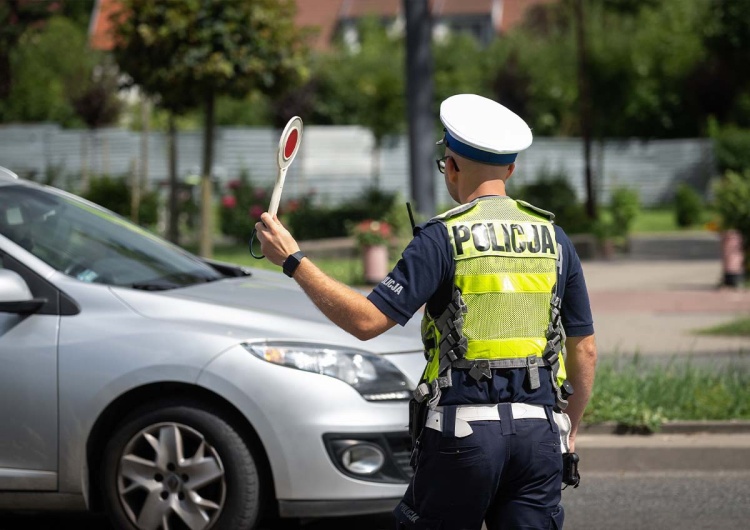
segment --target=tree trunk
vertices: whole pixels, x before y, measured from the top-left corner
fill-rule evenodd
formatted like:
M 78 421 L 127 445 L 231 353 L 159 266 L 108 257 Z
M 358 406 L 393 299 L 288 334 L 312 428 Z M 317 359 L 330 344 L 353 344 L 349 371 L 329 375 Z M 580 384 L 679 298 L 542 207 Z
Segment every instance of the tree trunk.
M 585 180 L 586 190 L 586 211 L 589 218 L 593 220 L 597 218 L 596 202 L 591 165 L 591 149 L 592 137 L 591 116 L 592 108 L 588 72 L 589 67 L 585 34 L 585 28 L 583 0 L 574 0 L 574 10 L 576 26 L 576 34 L 578 57 L 578 77 L 580 122 L 582 138 L 584 145 Z
M 402 0 L 402 7 L 406 22 L 406 82 L 410 175 L 410 188 L 411 198 L 415 203 L 417 212 L 427 219 L 435 215 L 436 208 L 435 199 L 434 157 L 436 148 L 434 139 L 435 123 L 432 101 L 434 92 L 433 69 L 433 61 L 431 45 L 432 31 L 432 20 L 429 0 Z
M 177 142 L 176 119 L 174 113 L 170 112 L 168 120 L 168 180 L 169 184 L 168 213 L 168 240 L 179 245 L 179 214 L 177 164 Z
M 213 254 L 213 231 L 212 220 L 213 214 L 212 201 L 212 190 L 211 173 L 213 158 L 214 120 L 214 92 L 210 90 L 206 96 L 205 107 L 205 115 L 203 147 L 203 163 L 201 181 L 201 219 L 200 242 L 200 255 L 207 258 L 211 258 Z
M 137 224 L 139 221 L 139 215 L 142 191 L 148 175 L 148 138 L 150 126 L 150 109 L 149 102 L 146 96 L 142 94 L 141 105 L 141 127 L 140 163 L 138 166 L 138 170 L 133 176 L 131 187 L 131 220 Z
M 371 186 L 375 189 L 380 189 L 381 179 L 381 155 L 382 147 L 381 149 L 382 140 L 376 138 L 372 149 L 371 158 Z
M 144 191 L 148 189 L 149 171 L 149 147 L 150 121 L 152 113 L 152 105 L 150 99 L 144 99 L 144 107 L 142 110 L 143 132 L 141 148 L 141 161 L 142 159 L 141 170 L 139 173 L 139 183 L 142 197 Z
M 81 161 L 80 163 L 81 167 L 81 176 L 78 185 L 78 194 L 85 194 L 88 190 L 88 185 L 89 179 L 88 175 L 89 171 L 88 166 L 88 152 L 89 132 L 87 130 L 81 132 L 80 136 L 81 144 L 80 142 L 81 151 L 80 155 Z

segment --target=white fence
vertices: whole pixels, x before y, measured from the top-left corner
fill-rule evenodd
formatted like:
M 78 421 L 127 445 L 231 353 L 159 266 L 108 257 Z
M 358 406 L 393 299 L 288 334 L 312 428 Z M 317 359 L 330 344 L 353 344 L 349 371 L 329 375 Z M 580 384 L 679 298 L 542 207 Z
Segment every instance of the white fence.
M 56 185 L 75 190 L 81 185 L 81 175 L 121 175 L 139 171 L 141 155 L 141 133 L 119 129 L 104 129 L 96 131 L 66 130 L 52 124 L 16 125 L 0 127 L 0 164 L 26 176 L 39 180 L 52 171 L 61 176 Z M 593 168 L 597 198 L 606 203 L 612 188 L 619 186 L 636 187 L 645 206 L 671 201 L 677 183 L 688 182 L 704 193 L 708 180 L 716 173 L 711 141 L 706 139 L 680 139 L 676 140 L 607 140 L 593 145 Z M 297 159 L 289 171 L 285 187 L 285 199 L 315 191 L 316 201 L 336 205 L 358 195 L 362 189 L 373 183 L 373 138 L 367 129 L 353 126 L 341 127 L 307 126 Z M 255 184 L 271 186 L 275 178 L 275 153 L 280 131 L 268 128 L 243 128 L 226 127 L 216 129 L 214 174 L 223 183 L 236 178 L 245 169 Z M 518 167 L 508 188 L 511 195 L 514 186 L 535 181 L 543 171 L 565 174 L 582 200 L 585 194 L 582 142 L 578 139 L 536 138 L 532 147 L 518 157 Z M 380 187 L 409 196 L 409 172 L 408 147 L 406 135 L 388 138 L 380 154 Z M 200 131 L 178 133 L 178 174 L 182 177 L 198 173 L 201 166 L 202 136 Z M 152 185 L 167 180 L 167 144 L 165 133 L 153 132 L 148 135 L 147 178 Z M 451 201 L 445 191 L 441 175 L 434 173 L 437 205 L 448 205 Z

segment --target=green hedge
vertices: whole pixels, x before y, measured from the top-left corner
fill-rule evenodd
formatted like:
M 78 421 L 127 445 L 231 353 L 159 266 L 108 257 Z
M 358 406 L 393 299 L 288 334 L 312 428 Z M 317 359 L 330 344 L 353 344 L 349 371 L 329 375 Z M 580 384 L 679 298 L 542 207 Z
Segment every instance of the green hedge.
M 350 202 L 337 207 L 327 207 L 315 206 L 313 196 L 308 196 L 300 200 L 296 208 L 287 212 L 285 216 L 287 226 L 296 239 L 303 240 L 343 237 L 349 236 L 351 225 L 367 219 L 382 220 L 387 220 L 394 225 L 394 230 L 398 231 L 402 228 L 399 221 L 400 217 L 392 214 L 397 205 L 397 194 L 368 187 L 361 195 Z
M 131 191 L 127 176 L 112 177 L 106 176 L 93 177 L 90 182 L 88 191 L 83 195 L 86 199 L 127 218 L 131 218 Z M 146 226 L 152 226 L 156 224 L 158 219 L 158 194 L 153 191 L 144 191 L 141 196 L 139 211 L 139 224 Z
M 583 233 L 591 230 L 591 225 L 587 217 L 584 206 L 579 201 L 573 188 L 564 172 L 551 172 L 544 169 L 537 177 L 537 181 L 514 190 L 511 196 L 516 199 L 520 199 L 540 208 L 547 210 L 555 214 L 555 223 L 562 227 L 567 234 Z
M 750 169 L 750 130 L 733 127 L 729 127 L 713 132 L 716 161 L 719 170 L 722 175 L 727 171 L 732 171 L 740 173 Z
M 679 184 L 675 194 L 674 207 L 675 218 L 677 225 L 682 228 L 686 228 L 701 223 L 705 207 L 701 196 L 697 191 L 687 184 Z

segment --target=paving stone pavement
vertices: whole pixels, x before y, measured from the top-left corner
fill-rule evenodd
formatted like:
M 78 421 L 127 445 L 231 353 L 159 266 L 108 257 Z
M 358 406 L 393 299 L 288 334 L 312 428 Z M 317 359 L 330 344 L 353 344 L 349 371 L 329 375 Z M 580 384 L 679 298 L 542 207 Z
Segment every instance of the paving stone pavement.
M 721 262 L 717 259 L 697 260 L 668 260 L 664 261 L 622 259 L 610 261 L 584 261 L 583 266 L 591 301 L 599 352 L 603 356 L 640 354 L 646 356 L 662 356 L 689 355 L 696 357 L 731 357 L 750 362 L 750 337 L 720 337 L 696 334 L 698 330 L 750 316 L 750 290 L 721 289 L 717 287 L 722 274 Z

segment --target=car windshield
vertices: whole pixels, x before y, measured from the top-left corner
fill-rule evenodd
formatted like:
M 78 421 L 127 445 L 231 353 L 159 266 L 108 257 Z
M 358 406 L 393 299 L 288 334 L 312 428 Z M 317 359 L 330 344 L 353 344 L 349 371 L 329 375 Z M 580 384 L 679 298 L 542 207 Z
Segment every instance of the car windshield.
M 0 233 L 54 268 L 81 281 L 151 290 L 164 290 L 221 279 L 223 276 L 199 259 L 111 212 L 71 195 L 51 190 L 21 185 L 0 186 Z

